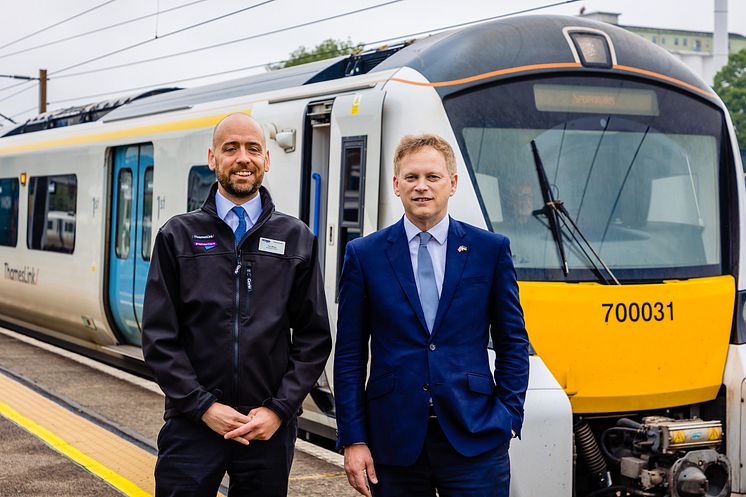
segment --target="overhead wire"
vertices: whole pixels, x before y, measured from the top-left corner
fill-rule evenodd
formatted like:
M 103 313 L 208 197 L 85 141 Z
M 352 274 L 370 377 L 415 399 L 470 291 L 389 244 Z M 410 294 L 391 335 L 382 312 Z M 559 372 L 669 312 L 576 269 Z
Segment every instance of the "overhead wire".
M 130 66 L 210 49 L 255 38 L 310 25 L 400 2 L 404 0 L 394 0 L 372 6 L 308 22 L 239 39 L 162 56 L 75 73 L 57 76 L 53 79 L 60 79 L 89 74 Z M 179 83 L 239 72 L 262 67 L 285 63 L 292 59 L 286 59 L 278 61 L 262 63 L 231 70 L 223 71 L 170 81 L 100 93 L 67 98 L 50 102 L 50 104 L 57 104 L 97 97 L 129 92 L 156 87 L 160 87 Z M 487 22 L 498 19 L 576 2 L 580 0 L 565 0 L 561 1 L 490 17 L 451 25 L 374 41 L 360 44 L 364 47 L 374 46 L 394 40 L 402 40 L 428 33 L 436 33 L 447 30 Z M 331 51 L 323 52 L 316 54 L 339 54 L 340 50 L 336 49 Z M 17 95 L 13 94 L 2 100 Z M 1 91 L 10 87 L 0 89 Z M 16 117 L 20 113 L 11 117 Z
M 185 78 L 164 82 L 117 90 L 113 91 L 68 98 L 49 102 L 49 104 L 56 104 L 63 103 L 90 98 L 124 93 L 156 87 L 164 87 L 178 83 L 195 80 L 233 73 L 254 69 L 265 66 L 267 64 L 260 64 L 256 65 L 250 66 L 240 68 Z
M 105 26 L 81 33 L 54 40 L 6 54 L 0 54 L 1 59 L 54 45 L 111 29 L 159 15 L 159 13 L 155 12 Z M 194 1 L 181 5 L 160 11 L 160 14 L 163 14 L 195 5 L 209 0 L 194 0 Z
M 66 78 L 107 71 L 152 62 L 158 61 L 220 47 L 282 32 L 322 22 L 372 9 L 386 6 L 393 3 L 397 3 L 404 0 L 396 0 L 352 11 L 283 28 L 233 40 L 150 58 L 67 74 L 56 76 L 56 79 Z M 581 0 L 564 0 L 562 1 L 491 17 L 427 30 L 364 43 L 364 46 L 370 46 L 395 40 L 405 39 L 429 33 L 434 33 L 489 21 L 501 18 L 530 12 L 576 2 Z
M 256 8 L 273 2 L 276 0 L 265 0 L 256 4 L 219 16 L 184 27 L 153 38 L 150 38 L 116 50 L 83 61 L 51 72 L 50 75 L 55 74 L 99 60 L 152 42 L 158 40 L 198 27 L 244 12 L 251 9 Z
M 82 16 L 93 11 L 103 7 L 116 1 L 117 0 L 107 0 L 102 3 L 84 11 L 52 24 L 15 40 L 0 46 L 0 49 L 2 49 L 15 44 L 21 41 L 25 40 L 45 31 L 58 26 L 65 23 Z
M 106 67 L 77 72 L 75 73 L 57 76 L 56 79 L 66 78 L 81 75 L 88 74 L 150 62 L 161 60 L 177 56 L 184 55 L 221 47 L 241 42 L 287 31 L 299 28 L 358 13 L 375 9 L 404 1 L 405 0 L 391 0 L 386 2 L 363 8 L 354 10 L 339 14 L 294 25 L 244 37 L 237 39 L 175 53 Z M 53 72 L 49 74 L 56 74 L 71 68 L 73 66 Z
M 39 106 L 35 105 L 22 111 L 14 114 L 9 117 L 14 118 L 15 118 L 25 114 L 36 109 Z
M 0 88 L 0 92 L 12 89 L 26 84 L 30 81 L 23 81 L 9 85 L 5 87 Z
M 2 102 L 21 94 L 27 91 L 36 87 L 36 83 L 31 83 L 30 85 L 18 91 L 6 96 L 2 98 L 0 98 L 0 102 Z M 29 82 L 24 82 L 24 84 L 29 84 Z
M 383 43 L 396 40 L 401 40 L 425 34 L 437 34 L 444 31 L 491 21 L 503 18 L 527 13 L 545 9 L 566 4 L 575 3 L 581 0 L 564 0 L 553 3 L 498 15 L 473 21 L 469 21 L 442 27 L 394 37 L 369 43 L 370 44 L 374 44 Z

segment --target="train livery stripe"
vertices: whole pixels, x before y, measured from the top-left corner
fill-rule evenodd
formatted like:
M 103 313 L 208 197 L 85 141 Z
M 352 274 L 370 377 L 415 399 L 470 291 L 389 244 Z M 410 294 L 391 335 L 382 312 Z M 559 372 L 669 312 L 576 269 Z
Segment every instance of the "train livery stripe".
M 43 441 L 57 451 L 116 488 L 126 495 L 134 497 L 146 497 L 154 494 L 153 470 L 156 461 L 154 456 L 87 420 L 78 416 L 39 394 L 5 376 L 0 374 L 0 390 L 3 394 L 0 403 L 0 414 Z
M 5 147 L 0 147 L 0 154 L 18 153 L 55 147 L 86 144 L 96 142 L 155 135 L 164 133 L 212 127 L 229 114 L 236 112 L 241 112 L 251 115 L 251 109 L 240 109 L 235 111 L 200 117 L 124 129 L 63 138 Z
M 695 91 L 707 97 L 712 98 L 716 97 L 714 93 L 697 87 L 675 78 L 674 78 L 658 73 L 630 66 L 616 65 L 615 64 L 614 69 L 626 72 L 630 72 L 644 75 L 659 79 L 682 86 L 693 91 Z
M 521 66 L 492 71 L 465 78 L 447 81 L 437 82 L 421 82 L 397 78 L 391 78 L 391 81 L 418 86 L 433 87 L 444 87 L 458 85 L 504 75 L 533 71 L 549 69 L 561 69 L 565 68 L 574 69 L 578 69 L 584 67 L 579 63 L 556 63 L 538 64 Z M 712 98 L 716 97 L 714 93 L 700 88 L 675 78 L 651 71 L 630 66 L 618 65 L 614 65 L 613 69 L 619 71 L 640 74 L 657 79 L 678 85 L 699 93 L 707 97 Z
M 391 78 L 391 81 L 419 86 L 434 87 L 444 87 L 468 83 L 498 76 L 523 72 L 550 69 L 561 69 L 565 68 L 574 69 L 582 68 L 581 64 L 573 62 L 571 63 L 557 63 L 537 64 L 507 68 L 488 72 L 464 78 L 454 80 L 438 82 L 420 82 L 398 78 Z

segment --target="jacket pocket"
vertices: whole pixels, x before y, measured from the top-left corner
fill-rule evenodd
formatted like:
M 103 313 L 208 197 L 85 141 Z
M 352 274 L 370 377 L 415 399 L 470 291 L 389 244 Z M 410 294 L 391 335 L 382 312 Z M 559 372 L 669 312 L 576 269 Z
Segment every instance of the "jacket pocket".
M 488 395 L 492 395 L 495 391 L 495 386 L 493 382 L 492 378 L 481 374 L 473 373 L 467 373 L 467 377 L 469 389 L 474 392 L 483 394 Z
M 369 381 L 366 390 L 366 396 L 368 401 L 387 395 L 395 388 L 396 380 L 393 374 L 387 374 Z

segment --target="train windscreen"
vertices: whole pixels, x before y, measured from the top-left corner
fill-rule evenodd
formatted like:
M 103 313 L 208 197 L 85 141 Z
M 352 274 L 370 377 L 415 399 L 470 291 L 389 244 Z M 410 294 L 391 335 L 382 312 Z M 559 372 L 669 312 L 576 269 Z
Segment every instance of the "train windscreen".
M 571 223 L 558 221 L 569 274 L 565 277 L 557 237 L 551 232 L 538 172 L 543 168 L 553 198 L 562 201 L 569 217 L 616 276 L 628 280 L 655 280 L 722 275 L 722 225 L 720 207 L 720 147 L 723 128 L 721 112 L 702 101 L 675 90 L 620 78 L 557 76 L 481 87 L 451 96 L 444 102 L 490 227 L 510 238 L 514 262 L 521 280 L 596 281 L 599 272 L 590 260 L 588 247 L 570 230 Z

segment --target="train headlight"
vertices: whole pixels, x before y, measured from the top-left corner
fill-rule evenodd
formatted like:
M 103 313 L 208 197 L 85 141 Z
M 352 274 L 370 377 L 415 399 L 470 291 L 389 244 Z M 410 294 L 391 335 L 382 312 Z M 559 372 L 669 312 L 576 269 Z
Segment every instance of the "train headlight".
M 20 184 L 23 186 L 25 186 L 27 181 L 27 173 L 23 172 L 20 175 Z
M 581 60 L 582 65 L 588 67 L 597 67 L 612 68 L 612 63 L 610 51 L 606 38 L 603 35 L 580 32 L 572 32 L 570 36 Z

